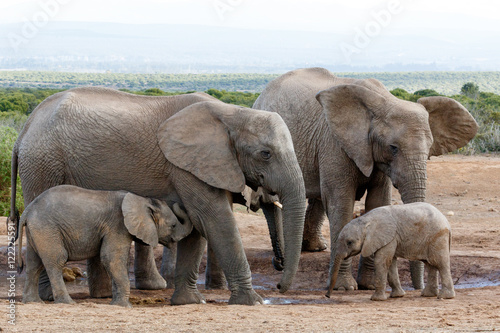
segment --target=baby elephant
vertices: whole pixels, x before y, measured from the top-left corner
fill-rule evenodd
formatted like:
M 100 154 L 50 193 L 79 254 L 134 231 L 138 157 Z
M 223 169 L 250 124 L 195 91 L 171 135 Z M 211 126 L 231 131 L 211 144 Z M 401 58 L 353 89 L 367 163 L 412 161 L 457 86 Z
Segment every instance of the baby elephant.
M 330 282 L 329 290 L 326 296 L 329 297 L 334 288 L 342 260 L 361 253 L 365 258 L 374 254 L 375 278 L 375 292 L 370 299 L 379 301 L 387 299 L 385 292 L 387 277 L 392 291 L 389 297 L 402 297 L 405 293 L 401 287 L 398 275 L 397 264 L 397 256 L 411 260 L 420 260 L 424 262 L 428 270 L 428 277 L 427 284 L 421 295 L 426 297 L 455 298 L 454 288 L 450 270 L 450 255 L 451 231 L 449 223 L 444 215 L 437 209 L 428 203 L 412 203 L 403 205 L 379 207 L 360 217 L 353 220 L 342 229 L 336 245 L 336 254 Z M 442 284 L 442 290 L 438 291 L 438 271 L 441 276 Z
M 159 200 L 146 198 L 122 191 L 99 191 L 89 190 L 69 185 L 62 185 L 48 189 L 36 198 L 25 210 L 21 217 L 19 226 L 20 236 L 18 247 L 21 255 L 23 226 L 27 226 L 27 241 L 26 267 L 27 275 L 23 295 L 23 302 L 41 302 L 38 292 L 38 282 L 41 271 L 45 266 L 53 291 L 55 303 L 74 303 L 68 293 L 64 283 L 62 273 L 63 267 L 68 260 L 83 260 L 99 256 L 103 265 L 112 279 L 112 304 L 129 307 L 130 283 L 128 275 L 128 264 L 129 252 L 132 240 L 154 246 L 160 243 L 167 246 L 185 237 L 191 233 L 193 226 L 187 215 L 176 203 L 173 207 L 174 214 L 165 202 Z M 23 268 L 23 259 L 19 254 L 19 273 Z

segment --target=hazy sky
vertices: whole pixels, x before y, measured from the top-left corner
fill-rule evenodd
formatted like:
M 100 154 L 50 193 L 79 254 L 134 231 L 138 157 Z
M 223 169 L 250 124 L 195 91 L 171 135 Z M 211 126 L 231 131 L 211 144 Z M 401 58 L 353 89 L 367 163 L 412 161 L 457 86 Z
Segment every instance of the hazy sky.
M 0 5 L 0 23 L 9 23 L 42 20 L 46 17 L 55 21 L 92 21 L 140 24 L 152 23 L 171 24 L 194 24 L 252 29 L 259 28 L 281 30 L 297 30 L 351 33 L 354 27 L 361 26 L 374 19 L 374 14 L 384 11 L 391 13 L 390 22 L 386 29 L 413 29 L 421 27 L 439 29 L 462 29 L 469 24 L 472 30 L 490 30 L 500 31 L 500 1 L 492 0 L 382 0 L 310 0 L 306 1 L 296 0 L 111 0 L 1 0 Z

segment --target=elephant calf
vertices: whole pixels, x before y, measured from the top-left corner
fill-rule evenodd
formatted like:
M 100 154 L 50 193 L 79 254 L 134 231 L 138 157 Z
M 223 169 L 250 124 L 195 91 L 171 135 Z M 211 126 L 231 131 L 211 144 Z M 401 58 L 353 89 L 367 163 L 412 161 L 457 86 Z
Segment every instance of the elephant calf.
M 336 247 L 336 254 L 328 292 L 326 296 L 329 297 L 334 288 L 342 260 L 349 258 L 360 253 L 366 258 L 374 254 L 375 278 L 375 292 L 370 299 L 379 301 L 387 299 L 385 292 L 387 278 L 392 289 L 390 297 L 402 297 L 405 293 L 401 287 L 398 275 L 397 264 L 397 257 L 422 261 L 426 264 L 428 271 L 428 281 L 422 292 L 423 297 L 454 298 L 455 294 L 450 269 L 450 257 L 451 229 L 446 217 L 437 209 L 428 203 L 413 203 L 404 205 L 379 207 L 360 217 L 353 220 L 344 227 L 340 233 Z M 442 280 L 442 290 L 438 292 L 438 270 Z
M 129 307 L 130 283 L 128 275 L 128 259 L 132 240 L 154 246 L 159 243 L 168 246 L 191 233 L 193 226 L 187 215 L 176 202 L 173 207 L 175 215 L 165 202 L 154 199 L 145 198 L 125 191 L 101 191 L 89 190 L 69 185 L 62 185 L 48 189 L 28 205 L 21 217 L 19 226 L 20 236 L 18 247 L 21 255 L 23 226 L 27 226 L 27 241 L 26 268 L 27 276 L 23 293 L 23 302 L 41 302 L 38 292 L 38 282 L 41 271 L 45 266 L 53 291 L 55 303 L 74 303 L 68 293 L 63 280 L 62 271 L 63 267 L 68 260 L 79 260 L 99 258 L 112 279 L 113 287 L 112 304 Z M 19 254 L 19 273 L 23 268 L 23 259 Z

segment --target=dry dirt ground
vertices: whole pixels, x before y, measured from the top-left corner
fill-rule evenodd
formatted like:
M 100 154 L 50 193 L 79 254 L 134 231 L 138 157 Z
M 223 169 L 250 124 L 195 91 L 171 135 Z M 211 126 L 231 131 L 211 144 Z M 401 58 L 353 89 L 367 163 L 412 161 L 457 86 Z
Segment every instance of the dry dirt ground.
M 252 271 L 254 287 L 266 301 L 266 306 L 228 306 L 229 291 L 204 290 L 201 273 L 198 287 L 206 298 L 208 304 L 179 306 L 170 306 L 171 289 L 156 291 L 132 290 L 133 309 L 127 309 L 108 305 L 110 299 L 90 299 L 84 277 L 67 285 L 76 304 L 71 306 L 55 304 L 24 304 L 20 303 L 24 274 L 17 278 L 16 293 L 15 325 L 8 324 L 8 286 L 6 269 L 7 253 L 7 236 L 1 236 L 0 265 L 0 331 L 27 332 L 33 331 L 54 332 L 66 331 L 83 332 L 93 331 L 146 332 L 160 329 L 175 332 L 290 332 L 294 331 L 317 332 L 343 331 L 348 332 L 368 331 L 401 332 L 432 331 L 500 331 L 500 156 L 494 155 L 469 157 L 451 155 L 432 159 L 428 165 L 428 200 L 448 215 L 453 231 L 451 261 L 457 296 L 451 300 L 439 300 L 435 298 L 423 298 L 410 287 L 407 261 L 399 260 L 400 276 L 407 295 L 401 299 L 390 299 L 385 302 L 370 302 L 371 291 L 335 291 L 331 299 L 324 298 L 329 252 L 303 253 L 298 274 L 290 291 L 285 294 L 278 293 L 275 287 L 280 278 L 280 273 L 272 270 L 270 262 L 271 248 L 263 215 L 244 212 L 242 208 L 237 209 L 236 216 Z M 325 220 L 324 233 L 328 239 L 328 224 Z M 400 203 L 399 195 L 395 192 L 394 203 Z

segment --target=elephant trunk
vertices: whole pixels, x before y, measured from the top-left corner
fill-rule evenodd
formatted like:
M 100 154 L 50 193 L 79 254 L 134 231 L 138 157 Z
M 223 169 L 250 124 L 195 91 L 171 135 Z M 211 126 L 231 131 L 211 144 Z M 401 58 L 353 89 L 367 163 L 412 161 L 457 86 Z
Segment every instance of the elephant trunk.
M 277 193 L 283 207 L 282 213 L 283 219 L 284 257 L 284 266 L 283 275 L 280 282 L 277 287 L 282 294 L 288 290 L 297 271 L 300 258 L 306 208 L 305 187 L 300 169 L 292 173 L 293 177 L 288 181 L 283 182 L 283 189 Z
M 401 195 L 402 201 L 406 204 L 416 202 L 424 202 L 426 197 L 427 165 L 427 155 L 418 156 L 407 160 L 406 167 L 404 171 L 405 176 L 402 178 L 398 187 Z
M 332 270 L 332 275 L 331 273 L 329 288 L 327 293 L 325 296 L 329 298 L 335 286 L 340 268 L 342 262 L 344 258 L 344 256 L 340 254 L 337 254 L 335 258 Z
M 408 176 L 404 178 L 404 182 L 399 187 L 402 200 L 405 204 L 416 202 L 425 202 L 426 194 L 426 187 L 427 173 L 426 169 L 427 155 L 423 154 L 409 161 L 407 165 L 406 173 Z M 410 261 L 410 269 L 412 284 L 415 289 L 424 289 L 424 264 L 419 261 Z

